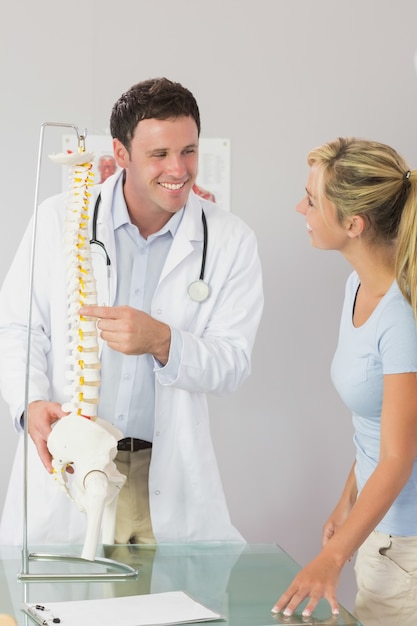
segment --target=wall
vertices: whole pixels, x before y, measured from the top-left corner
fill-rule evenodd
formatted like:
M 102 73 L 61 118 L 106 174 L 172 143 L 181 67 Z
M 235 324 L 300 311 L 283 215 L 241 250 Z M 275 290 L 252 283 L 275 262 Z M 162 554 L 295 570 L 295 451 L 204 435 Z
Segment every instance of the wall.
M 233 520 L 250 542 L 278 542 L 302 564 L 319 550 L 321 526 L 336 500 L 353 459 L 351 418 L 331 386 L 328 370 L 337 335 L 338 319 L 348 265 L 336 253 L 311 250 L 303 219 L 293 209 L 303 192 L 307 175 L 306 153 L 314 146 L 339 135 L 356 135 L 392 143 L 416 167 L 416 135 L 417 81 L 412 59 L 417 48 L 415 29 L 417 6 L 413 0 L 354 0 L 344 3 L 331 0 L 260 0 L 241 3 L 224 0 L 186 0 L 147 2 L 140 0 L 74 0 L 70 3 L 43 0 L 33 3 L 28 0 L 8 4 L 7 19 L 0 21 L 2 149 L 0 153 L 0 181 L 3 192 L 0 279 L 4 274 L 32 210 L 40 123 L 47 121 L 70 122 L 95 133 L 107 132 L 110 108 L 121 92 L 142 79 L 161 74 L 182 82 L 195 93 L 201 109 L 204 137 L 230 137 L 232 148 L 232 210 L 248 222 L 257 233 L 264 270 L 266 307 L 254 355 L 252 376 L 239 392 L 228 398 L 211 398 L 213 435 Z M 2 403 L 0 499 L 2 503 L 16 440 L 5 407 Z M 42 168 L 40 198 L 59 189 L 60 177 L 47 161 Z M 339 599 L 350 607 L 354 590 L 351 564 L 343 573 Z M 60 151 L 60 135 L 49 130 L 47 142 L 48 151 Z

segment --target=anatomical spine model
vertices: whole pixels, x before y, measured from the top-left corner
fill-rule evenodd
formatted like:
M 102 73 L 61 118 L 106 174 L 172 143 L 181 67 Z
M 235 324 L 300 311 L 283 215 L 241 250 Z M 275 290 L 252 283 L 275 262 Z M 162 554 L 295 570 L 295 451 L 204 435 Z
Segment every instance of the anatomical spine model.
M 67 377 L 69 382 L 64 391 L 71 399 L 61 407 L 69 414 L 56 422 L 46 444 L 53 458 L 54 477 L 87 516 L 87 530 L 82 555 L 85 559 L 94 560 L 101 530 L 102 542 L 109 544 L 114 542 L 117 501 L 120 490 L 126 479 L 117 469 L 113 460 L 117 453 L 117 441 L 124 435 L 109 423 L 97 417 L 100 380 L 100 366 L 96 320 L 81 316 L 78 311 L 82 305 L 97 305 L 96 284 L 93 271 L 88 231 L 88 207 L 93 176 L 92 169 L 93 154 L 84 152 L 54 155 L 50 157 L 53 161 L 68 165 L 72 186 L 66 209 L 64 243 L 67 260 L 68 336 Z M 72 475 L 66 471 L 68 467 L 72 468 Z

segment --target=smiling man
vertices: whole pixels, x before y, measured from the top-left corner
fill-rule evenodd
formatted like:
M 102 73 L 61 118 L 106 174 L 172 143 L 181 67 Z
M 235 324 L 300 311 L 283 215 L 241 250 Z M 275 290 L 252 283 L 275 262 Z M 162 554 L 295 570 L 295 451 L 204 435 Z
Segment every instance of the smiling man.
M 233 393 L 250 373 L 251 353 L 263 306 L 261 270 L 254 233 L 242 220 L 192 191 L 197 177 L 200 116 L 195 98 L 186 88 L 163 77 L 138 83 L 121 96 L 113 107 L 110 123 L 115 158 L 120 171 L 92 189 L 90 222 L 94 233 L 94 269 L 100 306 L 81 309 L 81 314 L 95 319 L 102 342 L 99 416 L 116 426 L 123 434 L 115 461 L 120 472 L 128 476 L 118 500 L 116 543 L 143 543 L 193 541 L 244 541 L 229 516 L 211 440 L 206 394 Z M 66 326 L 65 262 L 62 239 L 65 197 L 50 198 L 39 209 L 40 228 L 34 286 L 33 340 L 35 357 L 32 361 L 28 429 L 35 446 L 29 445 L 30 480 L 28 536 L 31 543 L 83 543 L 85 520 L 50 479 L 51 459 L 46 443 L 54 421 L 66 418 L 60 403 L 64 402 Z M 27 306 L 25 289 L 16 288 L 27 281 L 31 231 L 30 224 L 0 294 L 0 383 L 17 429 L 21 431 L 25 361 L 16 357 L 25 345 Z M 0 543 L 21 543 L 21 498 L 16 498 L 19 463 L 12 475 L 0 530 Z M 22 455 L 21 441 L 17 454 Z

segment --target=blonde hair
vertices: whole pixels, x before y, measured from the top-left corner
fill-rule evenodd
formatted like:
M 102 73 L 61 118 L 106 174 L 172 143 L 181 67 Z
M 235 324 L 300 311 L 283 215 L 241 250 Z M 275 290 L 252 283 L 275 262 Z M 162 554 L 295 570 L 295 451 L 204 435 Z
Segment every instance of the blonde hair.
M 396 256 L 396 276 L 399 287 L 413 309 L 417 321 L 417 171 L 410 171 L 406 161 L 390 146 L 377 142 L 353 138 L 339 138 L 311 151 L 308 156 L 308 165 L 317 167 L 317 185 L 315 192 L 320 204 L 320 197 L 326 196 L 335 205 L 339 222 L 343 223 L 347 218 L 360 215 L 366 220 L 369 242 L 395 244 Z

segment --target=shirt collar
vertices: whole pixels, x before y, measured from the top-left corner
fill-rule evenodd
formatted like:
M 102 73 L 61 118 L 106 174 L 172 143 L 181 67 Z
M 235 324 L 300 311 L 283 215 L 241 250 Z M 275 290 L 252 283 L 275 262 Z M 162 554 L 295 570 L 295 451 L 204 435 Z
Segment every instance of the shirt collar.
M 113 203 L 113 219 L 114 229 L 116 230 L 124 225 L 131 224 L 131 222 L 123 192 L 124 175 L 120 177 L 116 184 L 114 192 Z M 169 232 L 174 237 L 180 224 L 184 213 L 185 207 L 173 214 L 169 220 L 158 232 L 151 235 L 151 238 Z

